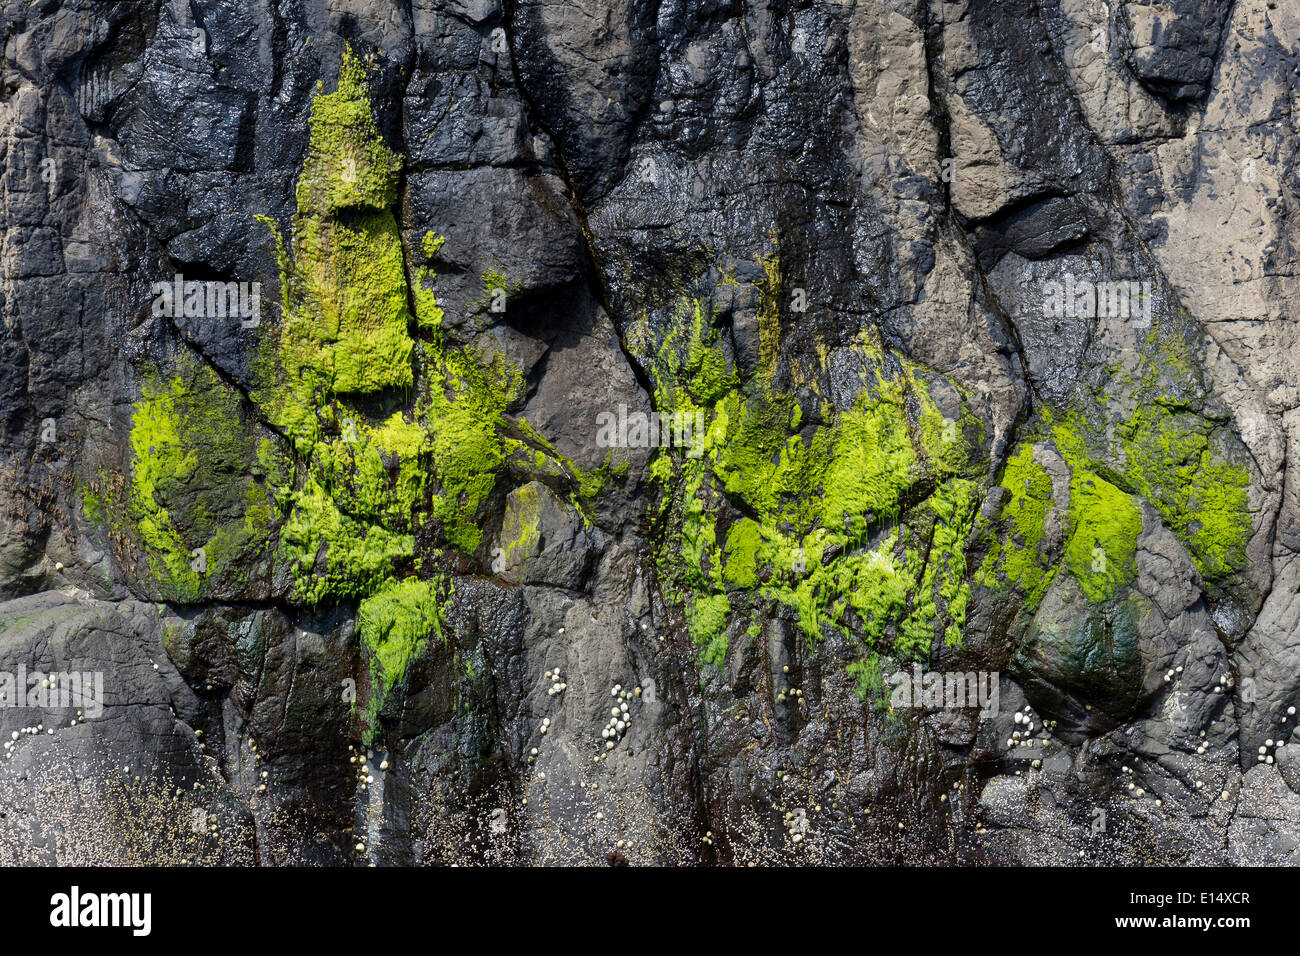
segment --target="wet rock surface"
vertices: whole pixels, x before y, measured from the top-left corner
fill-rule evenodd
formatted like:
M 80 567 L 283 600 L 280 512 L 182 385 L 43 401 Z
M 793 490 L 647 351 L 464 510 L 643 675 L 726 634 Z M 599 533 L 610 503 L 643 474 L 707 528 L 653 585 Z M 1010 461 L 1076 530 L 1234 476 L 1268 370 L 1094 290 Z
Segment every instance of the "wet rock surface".
M 1300 852 L 1300 491 L 1300 344 L 1293 246 L 1300 18 L 1286 3 L 912 0 L 749 4 L 534 0 L 48 2 L 0 11 L 0 303 L 0 859 L 7 863 L 458 864 L 1295 863 Z

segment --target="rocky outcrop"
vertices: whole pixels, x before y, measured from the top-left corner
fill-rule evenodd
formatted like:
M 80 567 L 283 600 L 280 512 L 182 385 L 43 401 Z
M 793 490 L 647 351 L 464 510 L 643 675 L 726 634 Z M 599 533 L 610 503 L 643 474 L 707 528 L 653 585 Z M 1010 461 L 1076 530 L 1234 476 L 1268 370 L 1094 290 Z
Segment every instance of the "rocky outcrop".
M 1300 19 L 1283 4 L 1197 1 L 1100 5 L 1081 0 L 703 5 L 505 0 L 290 3 L 50 1 L 2 12 L 0 244 L 0 674 L 16 678 L 0 709 L 0 844 L 7 862 L 416 863 L 723 863 L 1292 863 L 1296 854 L 1295 708 L 1300 705 L 1300 394 L 1291 234 Z M 57 693 L 74 672 L 100 690 Z

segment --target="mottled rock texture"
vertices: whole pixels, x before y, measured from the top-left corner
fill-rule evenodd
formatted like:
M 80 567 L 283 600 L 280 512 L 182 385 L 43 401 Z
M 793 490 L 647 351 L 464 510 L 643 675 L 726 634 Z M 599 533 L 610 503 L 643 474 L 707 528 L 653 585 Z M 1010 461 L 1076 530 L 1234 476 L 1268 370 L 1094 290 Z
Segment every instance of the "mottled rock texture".
M 102 711 L 10 688 L 0 706 L 0 858 L 6 862 L 477 863 L 703 863 L 1294 863 L 1300 855 L 1300 338 L 1295 239 L 1300 10 L 1265 0 L 802 0 L 20 0 L 0 10 L 0 670 L 101 674 Z M 926 672 L 998 683 L 992 702 L 924 693 Z

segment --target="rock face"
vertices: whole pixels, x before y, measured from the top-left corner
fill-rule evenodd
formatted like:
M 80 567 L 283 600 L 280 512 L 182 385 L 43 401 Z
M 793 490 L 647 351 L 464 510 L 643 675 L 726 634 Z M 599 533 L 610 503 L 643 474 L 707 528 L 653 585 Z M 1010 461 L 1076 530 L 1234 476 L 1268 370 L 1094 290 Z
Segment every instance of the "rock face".
M 1300 12 L 1266 0 L 718 3 L 538 0 L 46 2 L 0 11 L 0 300 L 0 825 L 3 862 L 304 864 L 1292 863 L 1300 850 L 1300 326 L 1294 243 Z

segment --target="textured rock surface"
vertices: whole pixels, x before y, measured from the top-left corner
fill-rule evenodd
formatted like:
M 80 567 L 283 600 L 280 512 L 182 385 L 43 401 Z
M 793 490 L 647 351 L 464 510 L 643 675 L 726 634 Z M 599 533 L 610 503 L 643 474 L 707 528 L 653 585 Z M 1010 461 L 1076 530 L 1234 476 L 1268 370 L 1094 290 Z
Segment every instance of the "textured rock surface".
M 1094 3 L 1089 0 L 813 0 L 804 4 L 600 0 L 32 1 L 0 11 L 0 671 L 99 673 L 103 709 L 0 699 L 0 855 L 5 862 L 600 863 L 615 849 L 634 863 L 1294 863 L 1300 850 L 1300 322 L 1294 246 L 1300 12 L 1266 0 Z M 259 286 L 256 315 L 158 308 L 156 285 L 175 278 Z M 997 676 L 995 707 L 897 696 L 924 672 Z M 691 441 L 667 441 L 676 412 Z

